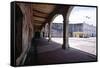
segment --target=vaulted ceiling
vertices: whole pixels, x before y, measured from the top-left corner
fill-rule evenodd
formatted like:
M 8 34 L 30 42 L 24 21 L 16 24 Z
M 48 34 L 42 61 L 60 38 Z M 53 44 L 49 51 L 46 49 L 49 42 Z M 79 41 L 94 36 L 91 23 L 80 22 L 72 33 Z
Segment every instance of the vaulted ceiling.
M 35 31 L 39 30 L 40 31 L 46 24 L 47 23 L 51 23 L 55 16 L 55 15 L 59 14 L 66 15 L 68 11 L 68 10 L 70 7 L 70 5 L 57 4 L 53 4 L 41 3 L 26 3 L 28 2 L 24 3 L 19 3 L 21 2 L 17 3 L 20 7 L 23 13 L 25 13 L 26 10 L 27 13 L 26 14 L 28 15 L 28 12 L 31 11 L 31 15 L 29 16 L 33 19 L 31 19 L 33 23 L 33 26 L 34 30 L 37 30 Z M 31 7 L 31 10 L 28 9 Z M 31 16 L 32 14 L 32 18 Z
M 42 29 L 40 28 L 44 25 L 42 24 L 45 24 L 46 20 L 49 19 L 50 14 L 53 12 L 56 7 L 56 5 L 52 5 L 48 4 L 50 5 L 46 4 L 32 4 L 33 12 L 33 24 L 35 29 Z
M 32 19 L 33 25 L 35 30 L 40 30 L 44 27 L 46 23 L 50 23 L 51 22 L 53 17 L 57 14 L 62 14 L 66 12 L 67 12 L 67 11 L 69 7 L 68 5 L 64 5 L 52 4 L 48 4 L 38 3 L 35 3 L 31 4 L 32 8 L 31 6 L 32 10 Z

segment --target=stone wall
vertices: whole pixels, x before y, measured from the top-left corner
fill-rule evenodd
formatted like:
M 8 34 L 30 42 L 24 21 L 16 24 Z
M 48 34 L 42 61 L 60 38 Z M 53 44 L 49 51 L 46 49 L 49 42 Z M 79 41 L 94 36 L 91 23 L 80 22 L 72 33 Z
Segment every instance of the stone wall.
M 22 27 L 22 51 L 20 55 L 16 60 L 16 65 L 18 65 L 23 64 L 24 60 L 22 59 L 25 59 L 25 55 L 26 56 L 29 49 L 31 45 L 31 40 L 33 37 L 34 31 L 33 33 L 34 29 L 33 31 L 32 17 L 32 9 L 31 4 L 19 3 L 16 4 L 20 7 L 20 8 L 23 14 L 23 18 Z

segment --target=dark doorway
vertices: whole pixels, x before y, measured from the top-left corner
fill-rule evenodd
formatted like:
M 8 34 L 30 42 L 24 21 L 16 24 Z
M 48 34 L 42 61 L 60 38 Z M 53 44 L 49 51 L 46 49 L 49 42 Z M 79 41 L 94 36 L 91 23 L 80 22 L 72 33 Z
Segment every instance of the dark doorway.
M 35 32 L 35 38 L 40 38 L 40 32 L 36 31 L 38 32 Z

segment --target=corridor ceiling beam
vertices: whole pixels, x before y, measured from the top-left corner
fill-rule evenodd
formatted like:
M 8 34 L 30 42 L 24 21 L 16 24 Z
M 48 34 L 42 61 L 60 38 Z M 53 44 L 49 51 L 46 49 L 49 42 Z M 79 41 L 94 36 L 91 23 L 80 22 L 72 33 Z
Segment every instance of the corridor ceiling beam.
M 45 18 L 46 20 L 46 17 L 41 16 L 33 14 L 33 16 L 41 18 Z
M 35 17 L 34 15 L 33 20 L 45 21 L 46 19 L 38 17 Z
M 33 13 L 35 11 L 39 13 L 45 14 L 49 14 L 48 13 L 42 12 L 38 10 L 34 9 L 33 8 Z

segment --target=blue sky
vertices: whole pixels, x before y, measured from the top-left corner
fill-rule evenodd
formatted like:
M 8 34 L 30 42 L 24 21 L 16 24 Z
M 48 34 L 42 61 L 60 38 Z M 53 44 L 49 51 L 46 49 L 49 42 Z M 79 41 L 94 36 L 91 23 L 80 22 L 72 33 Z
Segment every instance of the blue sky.
M 83 23 L 84 22 L 89 24 L 92 25 L 96 26 L 96 8 L 94 7 L 82 7 L 78 6 L 80 7 L 77 6 L 76 8 L 75 6 L 71 12 L 69 19 L 70 22 L 68 23 Z M 60 15 L 56 17 L 53 22 L 60 23 L 64 20 L 63 19 L 61 15 Z

